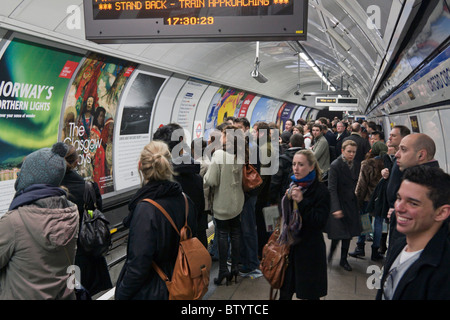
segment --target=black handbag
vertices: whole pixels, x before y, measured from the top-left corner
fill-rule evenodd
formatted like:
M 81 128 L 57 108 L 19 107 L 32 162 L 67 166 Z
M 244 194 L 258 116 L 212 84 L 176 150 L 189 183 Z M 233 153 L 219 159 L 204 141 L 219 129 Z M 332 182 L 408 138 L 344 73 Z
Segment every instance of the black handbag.
M 79 234 L 79 242 L 86 254 L 94 256 L 102 256 L 107 253 L 111 245 L 111 235 L 109 227 L 109 222 L 101 211 L 96 206 L 96 196 L 91 182 L 86 181 L 85 185 L 84 200 L 84 207 L 83 218 Z M 92 205 L 93 209 L 89 209 L 91 203 Z

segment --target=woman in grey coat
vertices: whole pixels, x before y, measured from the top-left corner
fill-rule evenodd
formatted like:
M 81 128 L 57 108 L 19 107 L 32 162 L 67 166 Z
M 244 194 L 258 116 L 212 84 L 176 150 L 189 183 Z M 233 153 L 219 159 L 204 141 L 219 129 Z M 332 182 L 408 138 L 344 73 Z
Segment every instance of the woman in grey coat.
M 340 264 L 346 271 L 351 271 L 352 269 L 347 260 L 347 256 L 350 242 L 352 237 L 360 235 L 362 230 L 357 199 L 355 194 L 355 190 L 357 183 L 360 169 L 358 163 L 353 161 L 356 153 L 357 147 L 356 143 L 351 140 L 346 140 L 342 146 L 342 154 L 331 164 L 329 174 L 328 187 L 331 199 L 331 213 L 324 231 L 328 234 L 328 238 L 332 240 L 328 261 L 330 263 L 334 252 L 340 239 L 341 241 L 341 253 Z
M 25 158 L 15 184 L 16 193 L 8 211 L 0 220 L 0 300 L 40 300 L 75 299 L 73 276 L 68 271 L 74 263 L 79 221 L 77 206 L 68 200 L 66 191 L 59 187 L 64 177 L 66 169 L 66 163 L 64 158 L 68 149 L 66 145 L 60 142 L 49 148 L 42 148 L 30 154 Z

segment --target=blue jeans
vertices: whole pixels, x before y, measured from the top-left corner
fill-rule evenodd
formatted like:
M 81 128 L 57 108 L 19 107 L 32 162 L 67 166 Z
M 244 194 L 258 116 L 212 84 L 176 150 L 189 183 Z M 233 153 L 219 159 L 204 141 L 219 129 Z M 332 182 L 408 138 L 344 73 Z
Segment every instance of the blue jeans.
M 372 248 L 380 248 L 381 242 L 383 224 L 383 220 L 385 220 L 380 216 L 379 216 L 374 217 L 373 239 Z M 367 235 L 363 234 L 358 237 L 357 244 L 363 247 L 366 239 L 366 236 Z
M 255 209 L 257 198 L 257 196 L 252 196 L 247 199 L 244 204 L 243 210 L 241 214 L 241 230 L 240 253 L 240 257 L 243 269 L 251 271 L 259 267 L 260 262 L 258 258 L 258 240 L 256 222 L 255 213 Z

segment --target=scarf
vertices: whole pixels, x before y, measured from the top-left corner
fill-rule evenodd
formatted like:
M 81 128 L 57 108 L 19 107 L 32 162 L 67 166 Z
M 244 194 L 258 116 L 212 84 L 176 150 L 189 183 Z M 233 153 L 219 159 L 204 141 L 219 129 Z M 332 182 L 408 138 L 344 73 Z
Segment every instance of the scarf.
M 342 153 L 340 156 L 342 158 L 343 162 L 347 164 L 350 170 L 354 169 L 353 168 L 354 161 L 352 160 L 353 161 L 349 161 L 343 157 Z
M 287 195 L 284 196 L 281 203 L 282 217 L 282 228 L 280 237 L 280 241 L 289 245 L 293 245 L 299 242 L 300 240 L 299 234 L 302 226 L 302 219 L 301 214 L 298 209 L 298 205 L 297 202 L 292 200 L 291 195 L 292 188 L 295 186 L 299 186 L 303 192 L 315 181 L 316 175 L 316 171 L 312 170 L 308 175 L 301 179 L 296 179 L 294 174 L 291 177 L 292 182 Z
M 291 177 L 291 179 L 295 185 L 300 186 L 302 190 L 305 189 L 311 185 L 314 181 L 316 177 L 316 171 L 314 170 L 312 170 L 308 175 L 301 179 L 296 179 L 294 174 Z
M 13 210 L 21 206 L 25 205 L 30 204 L 40 199 L 55 196 L 61 196 L 66 195 L 66 192 L 62 189 L 58 187 L 55 187 L 51 185 L 43 184 L 34 184 L 16 193 L 16 194 L 8 210 Z

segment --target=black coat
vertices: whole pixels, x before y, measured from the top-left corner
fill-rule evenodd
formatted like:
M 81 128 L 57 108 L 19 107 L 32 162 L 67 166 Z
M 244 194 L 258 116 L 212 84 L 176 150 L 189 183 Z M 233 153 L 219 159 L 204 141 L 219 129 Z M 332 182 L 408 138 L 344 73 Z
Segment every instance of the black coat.
M 304 193 L 304 199 L 297 205 L 302 218 L 302 227 L 299 236 L 301 240 L 290 248 L 289 260 L 289 264 L 286 272 L 284 284 L 281 290 L 287 290 L 291 292 L 295 292 L 298 299 L 314 299 L 327 295 L 327 274 L 326 247 L 323 236 L 323 230 L 329 217 L 330 205 L 330 196 L 327 187 L 322 183 L 316 180 Z
M 417 261 L 413 263 L 400 280 L 393 296 L 392 300 L 450 300 L 450 249 L 449 228 L 448 223 L 444 223 L 440 229 L 428 243 L 420 255 Z M 390 269 L 397 256 L 401 253 L 406 244 L 406 239 L 401 239 L 393 245 L 391 254 L 388 258 L 384 267 L 384 271 L 381 283 L 382 288 Z M 377 300 L 382 299 L 382 289 L 377 292 Z
M 200 163 L 194 161 L 194 159 L 187 154 L 184 154 L 183 156 L 173 160 L 174 162 L 183 160 L 183 162 L 178 164 L 174 163 L 173 166 L 175 173 L 174 179 L 179 182 L 184 193 L 188 195 L 193 202 L 197 210 L 197 226 L 199 233 L 199 239 L 207 248 L 206 230 L 208 227 L 208 215 L 205 211 L 205 201 L 203 183 L 203 179 L 200 173 Z M 202 235 L 200 238 L 200 231 Z
M 80 268 L 81 276 L 80 274 L 81 283 L 89 292 L 92 296 L 102 291 L 113 288 L 105 257 L 95 257 L 86 254 L 83 249 L 78 240 L 75 260 L 75 264 Z M 68 170 L 66 173 L 61 185 L 66 187 L 69 191 L 68 199 L 77 205 L 80 217 L 79 222 L 81 227 L 83 218 L 84 206 L 84 202 L 85 180 L 75 170 Z M 102 211 L 102 198 L 97 183 L 93 182 L 93 185 L 96 196 L 96 205 L 99 210 Z M 89 209 L 93 209 L 93 204 L 91 203 L 87 205 Z
M 141 188 L 131 200 L 129 206 L 130 213 L 123 223 L 130 228 L 128 237 L 127 258 L 117 282 L 115 294 L 115 298 L 119 300 L 161 300 L 168 299 L 168 291 L 164 282 L 152 267 L 153 260 L 166 274 L 170 278 L 172 274 L 179 247 L 179 236 L 164 215 L 156 207 L 149 203 L 140 201 L 149 198 L 159 203 L 171 216 L 180 231 L 185 222 L 185 210 L 184 199 L 182 195 L 182 189 L 179 182 L 166 181 L 150 182 Z M 196 209 L 192 201 L 188 196 L 189 209 L 188 224 L 195 236 L 196 234 Z
M 355 160 L 351 171 L 341 156 L 330 165 L 328 184 L 328 188 L 330 193 L 331 203 L 330 217 L 327 224 L 325 231 L 328 235 L 329 239 L 341 240 L 344 239 L 350 239 L 354 236 L 359 236 L 362 230 L 361 222 L 357 198 L 355 194 L 355 190 L 359 175 L 360 168 L 359 164 Z M 342 210 L 344 217 L 339 219 L 334 217 L 332 213 L 337 211 Z
M 293 158 L 296 152 L 304 148 L 298 147 L 294 147 L 286 150 L 279 158 L 279 167 L 277 173 L 272 176 L 271 178 L 269 195 L 271 204 L 278 204 L 283 197 L 286 191 L 289 187 L 291 181 L 290 176 L 293 174 L 292 165 Z

